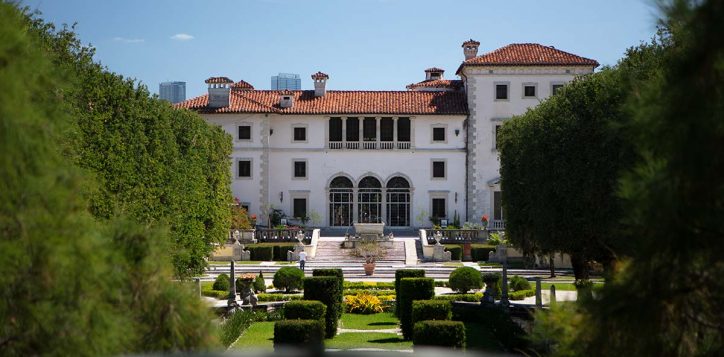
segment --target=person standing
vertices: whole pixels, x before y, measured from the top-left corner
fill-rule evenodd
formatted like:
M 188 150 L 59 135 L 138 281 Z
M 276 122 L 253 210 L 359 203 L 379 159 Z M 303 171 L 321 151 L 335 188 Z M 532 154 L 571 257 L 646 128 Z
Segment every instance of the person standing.
M 302 271 L 304 271 L 305 267 L 306 259 L 306 252 L 303 251 L 299 253 L 299 266 Z

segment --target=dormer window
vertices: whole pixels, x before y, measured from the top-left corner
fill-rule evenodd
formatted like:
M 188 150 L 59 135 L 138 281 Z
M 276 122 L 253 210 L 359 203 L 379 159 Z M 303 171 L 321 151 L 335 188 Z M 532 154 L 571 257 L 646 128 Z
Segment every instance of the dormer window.
M 440 74 L 438 73 L 431 73 L 430 75 L 430 79 L 433 80 L 440 79 Z

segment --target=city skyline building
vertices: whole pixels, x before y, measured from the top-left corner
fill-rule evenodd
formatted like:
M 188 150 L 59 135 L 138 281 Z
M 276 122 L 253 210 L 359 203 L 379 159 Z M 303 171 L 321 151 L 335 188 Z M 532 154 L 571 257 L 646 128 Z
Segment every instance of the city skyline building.
M 301 79 L 299 74 L 287 73 L 278 73 L 278 75 L 271 77 L 271 90 L 301 90 Z
M 169 82 L 164 82 L 159 84 L 159 95 L 160 99 L 166 100 L 173 104 L 175 104 L 184 101 L 186 98 L 186 82 L 178 81 L 173 81 Z

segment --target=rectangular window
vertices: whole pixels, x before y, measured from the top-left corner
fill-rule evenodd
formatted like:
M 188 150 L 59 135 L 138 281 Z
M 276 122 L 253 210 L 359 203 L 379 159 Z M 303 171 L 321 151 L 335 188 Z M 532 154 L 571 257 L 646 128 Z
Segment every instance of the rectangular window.
M 433 173 L 432 177 L 435 178 L 445 178 L 445 161 L 433 161 L 432 164 L 432 169 Z
M 375 118 L 364 118 L 363 125 L 363 135 L 364 141 L 376 141 L 376 132 L 377 128 L 376 127 L 377 123 Z
M 388 142 L 393 141 L 393 134 L 394 122 L 392 118 L 381 118 L 380 125 L 380 141 L 384 141 Z
M 304 127 L 294 127 L 293 137 L 294 141 L 306 141 L 306 128 Z
M 502 192 L 500 191 L 494 191 L 493 194 L 493 219 L 496 220 L 501 220 L 503 219 L 502 204 Z
M 411 123 L 409 117 L 400 117 L 397 121 L 397 140 L 401 142 L 410 142 Z
M 293 162 L 294 170 L 294 178 L 305 178 L 307 177 L 306 172 L 306 161 L 295 161 Z
M 433 141 L 436 142 L 443 142 L 446 140 L 445 135 L 446 137 L 445 128 L 443 127 L 437 127 L 433 128 Z
M 507 100 L 508 98 L 508 85 L 506 84 L 496 84 L 495 87 L 496 90 L 495 97 L 496 100 Z
M 329 119 L 329 141 L 337 142 L 342 141 L 343 134 L 342 131 L 342 119 L 338 117 L 333 117 Z
M 534 85 L 524 85 L 523 90 L 524 88 L 524 97 L 536 97 L 536 86 Z
M 432 201 L 432 216 L 438 218 L 443 218 L 447 217 L 446 212 L 446 199 L 444 198 L 433 198 Z
M 348 117 L 346 120 L 346 141 L 353 142 L 359 141 L 359 119 L 356 117 Z
M 251 169 L 251 160 L 246 159 L 248 160 L 239 160 L 238 163 L 238 177 L 241 178 L 249 178 L 252 176 Z
M 238 140 L 250 140 L 251 138 L 251 126 L 247 125 L 242 125 L 238 127 Z
M 294 198 L 293 201 L 293 216 L 296 218 L 302 218 L 307 217 L 307 202 L 306 198 Z
M 563 84 L 553 84 L 552 87 L 552 95 L 558 94 L 557 93 L 558 91 L 563 88 Z

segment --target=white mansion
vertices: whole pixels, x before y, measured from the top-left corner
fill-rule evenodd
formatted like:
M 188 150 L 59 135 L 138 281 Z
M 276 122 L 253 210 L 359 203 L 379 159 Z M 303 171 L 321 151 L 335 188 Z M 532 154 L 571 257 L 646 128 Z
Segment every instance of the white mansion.
M 458 80 L 444 80 L 442 68 L 428 68 L 424 81 L 409 85 L 405 91 L 339 91 L 326 89 L 328 75 L 320 72 L 312 74 L 315 90 L 291 91 L 256 90 L 245 81 L 234 82 L 226 77 L 208 78 L 208 94 L 179 103 L 178 107 L 197 111 L 209 122 L 219 125 L 233 136 L 232 173 L 232 192 L 264 225 L 269 208 L 281 209 L 290 217 L 311 217 L 315 226 L 349 226 L 354 222 L 384 222 L 391 227 L 414 227 L 429 226 L 431 217 L 480 223 L 482 215 L 489 214 L 494 229 L 504 226 L 500 202 L 499 161 L 496 145 L 496 131 L 504 121 L 537 104 L 577 76 L 590 73 L 599 65 L 596 61 L 538 44 L 511 44 L 478 57 L 479 42 L 470 40 L 463 43 L 464 60 L 457 70 Z

